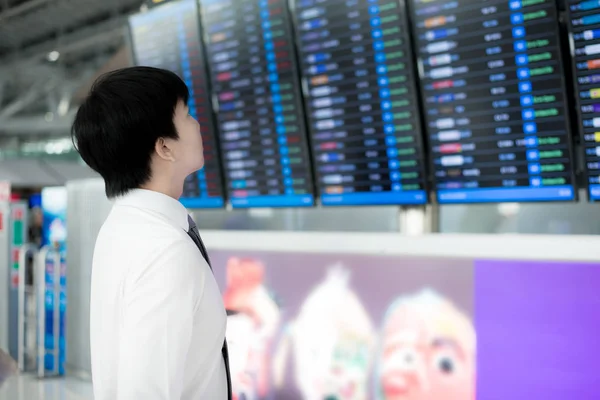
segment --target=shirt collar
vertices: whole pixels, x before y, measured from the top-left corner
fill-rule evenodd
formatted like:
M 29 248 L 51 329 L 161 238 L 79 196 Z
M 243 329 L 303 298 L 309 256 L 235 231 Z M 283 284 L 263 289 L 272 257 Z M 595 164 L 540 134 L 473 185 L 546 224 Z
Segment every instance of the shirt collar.
M 188 213 L 185 207 L 177 200 L 169 196 L 159 192 L 143 189 L 133 189 L 123 196 L 119 197 L 115 200 L 115 205 L 130 206 L 142 209 L 150 210 L 163 215 L 172 223 L 179 226 L 187 232 L 189 230 Z

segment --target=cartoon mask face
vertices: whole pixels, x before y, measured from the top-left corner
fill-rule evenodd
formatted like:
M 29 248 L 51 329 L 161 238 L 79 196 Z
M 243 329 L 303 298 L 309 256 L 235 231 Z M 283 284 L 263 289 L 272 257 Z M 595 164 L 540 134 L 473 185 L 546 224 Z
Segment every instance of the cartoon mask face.
M 248 258 L 243 259 L 231 258 L 227 264 L 227 285 L 224 295 L 224 304 L 227 309 L 238 311 L 236 318 L 229 317 L 229 324 L 233 324 L 240 332 L 239 342 L 242 347 L 240 350 L 244 357 L 240 362 L 239 367 L 242 371 L 238 374 L 244 381 L 246 386 L 253 387 L 259 396 L 266 396 L 269 390 L 271 347 L 273 339 L 279 328 L 281 311 L 265 286 L 264 280 L 265 272 L 265 267 L 260 261 Z M 249 400 L 254 398 L 247 394 L 245 399 Z
M 377 382 L 379 398 L 387 400 L 475 400 L 475 334 L 470 320 L 445 299 L 430 291 L 425 291 L 416 296 L 402 299 L 392 306 L 386 318 L 383 335 Z
M 348 286 L 347 277 L 343 271 L 335 270 L 310 293 L 301 308 L 300 313 L 294 324 L 294 355 L 297 387 L 301 390 L 304 399 L 309 400 L 333 399 L 338 400 L 363 400 L 367 398 L 368 371 L 374 338 L 373 328 L 369 316 L 356 295 Z

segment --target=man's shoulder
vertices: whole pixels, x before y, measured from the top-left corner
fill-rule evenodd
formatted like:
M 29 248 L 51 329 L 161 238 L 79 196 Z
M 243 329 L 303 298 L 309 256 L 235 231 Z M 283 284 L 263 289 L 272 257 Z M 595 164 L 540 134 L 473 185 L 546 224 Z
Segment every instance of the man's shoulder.
M 202 257 L 195 245 L 184 230 L 176 227 L 163 219 L 150 215 L 144 215 L 134 211 L 113 210 L 101 228 L 96 241 L 94 251 L 94 258 L 98 263 L 127 264 L 128 268 L 141 268 L 157 262 L 195 263 L 202 262 Z
M 94 257 L 98 263 L 120 264 L 133 273 L 153 268 L 175 264 L 184 267 L 197 266 L 205 261 L 197 247 L 186 232 L 169 224 L 155 221 L 150 221 L 146 218 L 139 218 L 133 217 L 126 220 L 120 219 L 121 215 L 116 214 L 109 216 L 98 235 L 94 251 Z
M 155 241 L 159 243 L 167 243 L 181 240 L 187 237 L 187 232 L 171 223 L 169 220 L 160 214 L 149 211 L 131 207 L 115 206 L 103 224 L 99 234 L 98 238 L 104 237 L 113 241 L 119 240 L 147 242 L 151 243 Z

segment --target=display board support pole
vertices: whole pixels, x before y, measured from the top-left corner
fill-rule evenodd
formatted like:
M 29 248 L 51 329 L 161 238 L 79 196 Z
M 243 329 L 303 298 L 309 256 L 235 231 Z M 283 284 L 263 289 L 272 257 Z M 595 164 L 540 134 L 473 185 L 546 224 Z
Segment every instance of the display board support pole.
M 431 204 L 423 206 L 404 206 L 399 208 L 398 216 L 399 220 L 399 229 L 401 234 L 411 236 L 415 236 L 438 232 L 438 204 Z

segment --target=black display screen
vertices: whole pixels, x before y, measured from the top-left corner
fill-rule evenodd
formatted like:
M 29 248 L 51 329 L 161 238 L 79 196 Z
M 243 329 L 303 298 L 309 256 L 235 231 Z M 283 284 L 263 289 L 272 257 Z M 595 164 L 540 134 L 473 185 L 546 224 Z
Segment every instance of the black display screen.
M 306 106 L 311 135 L 318 188 L 322 205 L 409 204 L 426 204 L 425 172 L 414 70 L 405 7 L 396 0 L 296 0 L 293 5 L 302 74 L 304 78 Z
M 419 62 L 424 105 L 438 201 L 442 203 L 521 201 L 562 201 L 575 199 L 572 147 L 565 103 L 564 74 L 559 47 L 559 35 L 556 6 L 554 0 L 428 1 L 412 0 L 411 8 Z
M 574 65 L 575 84 L 580 128 L 584 145 L 584 158 L 589 197 L 593 201 L 600 201 L 600 1 L 574 1 L 570 0 L 568 4 L 568 15 Z
M 187 208 L 216 208 L 225 206 L 221 173 L 210 94 L 207 87 L 208 80 L 201 39 L 197 7 L 194 0 L 182 0 L 158 6 L 150 11 L 132 16 L 129 20 L 135 61 L 137 65 L 157 67 L 175 72 L 185 81 L 190 93 L 188 105 L 191 114 L 199 122 L 203 141 L 205 164 L 204 168 L 186 179 L 181 201 Z
M 310 206 L 314 204 L 312 175 L 295 53 L 287 0 L 200 0 L 203 25 L 214 94 L 217 100 L 222 155 L 230 201 L 233 207 L 289 207 Z

